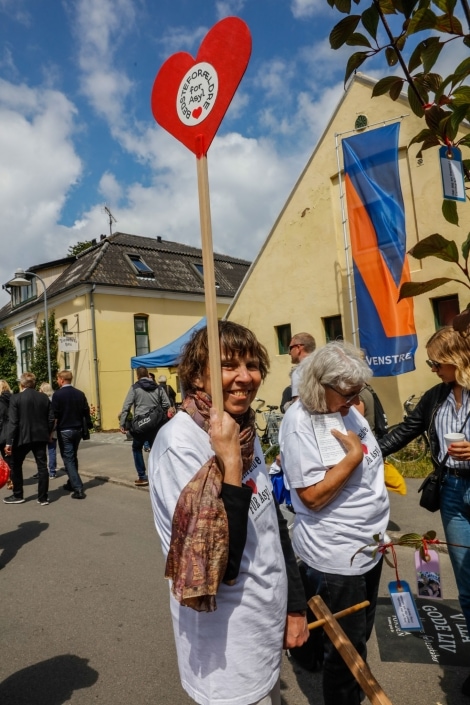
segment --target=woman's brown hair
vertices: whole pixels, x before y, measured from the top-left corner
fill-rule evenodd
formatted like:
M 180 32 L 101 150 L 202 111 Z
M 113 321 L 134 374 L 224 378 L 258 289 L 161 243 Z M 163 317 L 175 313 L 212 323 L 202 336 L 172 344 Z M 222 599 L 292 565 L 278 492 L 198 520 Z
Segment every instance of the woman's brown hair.
M 239 324 L 229 321 L 218 321 L 221 354 L 226 359 L 250 357 L 258 362 L 262 380 L 266 378 L 270 365 L 267 350 L 250 330 Z M 185 392 L 196 390 L 196 379 L 203 375 L 209 363 L 207 326 L 194 333 L 184 348 L 178 366 L 178 372 L 181 385 Z

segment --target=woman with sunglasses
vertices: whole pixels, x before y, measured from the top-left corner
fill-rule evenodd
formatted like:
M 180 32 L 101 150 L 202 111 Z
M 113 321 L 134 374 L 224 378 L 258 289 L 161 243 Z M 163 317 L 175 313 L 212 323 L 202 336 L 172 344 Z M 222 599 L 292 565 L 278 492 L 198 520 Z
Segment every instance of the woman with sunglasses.
M 416 407 L 402 423 L 378 441 L 384 456 L 398 451 L 423 432 L 427 433 L 430 444 L 432 463 L 436 469 L 445 461 L 445 472 L 441 490 L 441 517 L 447 542 L 470 546 L 470 341 L 448 325 L 432 335 L 426 345 L 428 357 L 427 364 L 442 382 L 425 393 Z M 460 605 L 466 620 L 467 628 L 470 634 L 470 550 L 449 545 L 448 548 L 458 588 Z M 447 449 L 444 435 L 452 432 L 463 432 L 466 440 L 452 443 Z M 462 693 L 470 697 L 470 675 L 462 685 Z
M 360 350 L 345 342 L 331 342 L 309 355 L 300 365 L 299 399 L 288 409 L 281 426 L 280 441 L 282 464 L 291 489 L 291 498 L 295 514 L 293 541 L 294 550 L 301 560 L 301 568 L 308 600 L 314 594 L 320 595 L 333 613 L 368 599 L 370 606 L 342 620 L 341 625 L 360 655 L 366 660 L 368 639 L 373 627 L 382 563 L 380 553 L 374 555 L 372 549 L 365 548 L 375 534 L 384 534 L 389 520 L 389 501 L 384 482 L 384 469 L 380 450 L 367 422 L 353 405 L 372 374 Z M 363 693 L 340 655 L 325 634 L 324 639 L 323 691 L 325 705 L 359 705 Z M 344 451 L 344 456 L 331 467 L 322 462 L 319 443 L 312 424 L 323 415 L 337 412 L 341 415 L 347 434 L 334 430 L 330 431 Z M 351 562 L 352 557 L 359 549 L 365 549 Z

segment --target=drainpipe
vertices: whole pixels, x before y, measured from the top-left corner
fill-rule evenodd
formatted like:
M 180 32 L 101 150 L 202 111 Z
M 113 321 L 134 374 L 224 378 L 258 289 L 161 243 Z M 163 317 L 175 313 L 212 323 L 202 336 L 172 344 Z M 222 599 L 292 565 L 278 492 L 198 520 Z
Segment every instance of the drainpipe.
M 93 365 L 94 371 L 95 389 L 97 412 L 97 424 L 98 430 L 101 430 L 101 413 L 100 390 L 99 386 L 98 363 L 97 349 L 96 326 L 95 316 L 94 293 L 97 284 L 93 284 L 90 293 L 90 300 L 91 322 L 92 334 L 93 356 Z

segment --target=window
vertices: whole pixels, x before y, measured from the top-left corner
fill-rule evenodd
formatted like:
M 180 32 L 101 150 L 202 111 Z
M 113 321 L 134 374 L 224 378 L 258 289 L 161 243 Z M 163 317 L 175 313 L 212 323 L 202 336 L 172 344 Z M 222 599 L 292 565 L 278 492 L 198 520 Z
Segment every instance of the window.
M 203 264 L 201 263 L 192 263 L 192 266 L 198 274 L 200 276 L 201 280 L 204 280 L 204 271 Z M 215 281 L 215 286 L 216 288 L 220 288 L 219 282 Z
M 291 324 L 284 324 L 286 325 L 277 326 L 275 330 L 277 335 L 278 345 L 279 354 L 288 354 L 290 341 L 292 337 L 291 332 Z
M 37 297 L 36 282 L 34 278 L 28 286 L 11 286 L 11 303 L 13 308 L 22 304 L 27 301 L 31 300 Z
M 63 353 L 64 357 L 64 369 L 69 370 L 70 368 L 70 353 L 66 352 Z M 68 331 L 68 321 L 66 320 L 62 320 L 64 321 L 61 321 L 62 332 L 62 336 L 65 337 Z
M 128 258 L 139 277 L 154 278 L 154 273 L 152 269 L 148 266 L 140 255 L 132 254 L 127 254 Z
M 341 315 L 322 318 L 325 332 L 326 342 L 334 341 L 343 339 L 343 331 L 342 326 Z
M 135 316 L 134 319 L 135 343 L 136 352 L 136 356 L 140 356 L 146 354 L 150 351 L 149 347 L 148 326 L 148 317 L 144 316 Z
M 451 325 L 455 316 L 460 313 L 458 294 L 449 296 L 431 299 L 433 309 L 435 325 L 436 330 L 448 325 Z
M 20 345 L 20 351 L 21 373 L 30 371 L 32 361 L 34 341 L 33 334 L 29 334 L 19 339 Z

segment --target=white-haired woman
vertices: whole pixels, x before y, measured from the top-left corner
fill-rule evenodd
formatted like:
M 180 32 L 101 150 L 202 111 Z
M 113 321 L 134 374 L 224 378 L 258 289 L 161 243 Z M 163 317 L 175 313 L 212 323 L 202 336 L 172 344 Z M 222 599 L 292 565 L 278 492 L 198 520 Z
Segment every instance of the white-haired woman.
M 296 513 L 293 540 L 294 549 L 300 559 L 309 598 L 315 594 L 320 595 L 333 613 L 368 599 L 371 606 L 342 620 L 342 627 L 362 657 L 366 658 L 367 650 L 366 643 L 372 631 L 382 564 L 381 556 L 367 549 L 357 555 L 351 565 L 351 559 L 357 550 L 371 543 L 373 535 L 385 533 L 389 517 L 389 502 L 385 486 L 382 456 L 376 440 L 363 416 L 352 406 L 372 374 L 359 349 L 345 342 L 332 342 L 314 352 L 301 363 L 299 391 L 299 398 L 287 411 L 281 428 L 280 439 L 282 464 L 290 486 L 292 503 Z M 342 658 L 325 635 L 325 649 L 323 673 L 323 692 L 325 705 L 360 705 L 362 692 Z M 323 464 L 311 417 L 335 412 L 341 413 L 347 433 L 330 431 L 344 449 L 344 457 L 330 468 Z
M 57 432 L 54 428 L 52 432 L 47 446 L 48 454 L 49 477 L 53 479 L 57 477 Z M 53 391 L 53 387 L 47 382 L 45 382 L 40 385 L 39 391 L 46 394 L 52 401 Z M 34 477 L 38 477 L 38 475 L 34 475 Z

